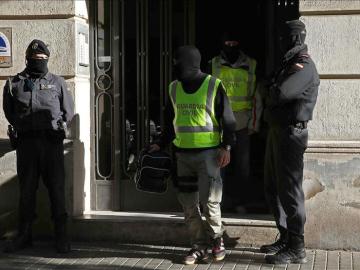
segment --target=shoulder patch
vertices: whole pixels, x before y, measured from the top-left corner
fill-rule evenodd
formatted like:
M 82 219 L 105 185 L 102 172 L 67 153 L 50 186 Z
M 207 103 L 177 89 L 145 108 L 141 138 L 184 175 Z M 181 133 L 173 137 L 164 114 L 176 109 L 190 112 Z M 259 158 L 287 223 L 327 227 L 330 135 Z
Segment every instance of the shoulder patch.
M 287 73 L 290 74 L 295 73 L 303 69 L 304 67 L 304 65 L 299 63 L 295 63 L 291 65 L 288 69 Z
M 308 54 L 303 54 L 299 55 L 301 58 L 308 58 L 311 56 Z
M 308 63 L 310 59 L 310 55 L 306 54 L 301 54 L 303 55 L 299 55 L 295 61 L 298 63 Z

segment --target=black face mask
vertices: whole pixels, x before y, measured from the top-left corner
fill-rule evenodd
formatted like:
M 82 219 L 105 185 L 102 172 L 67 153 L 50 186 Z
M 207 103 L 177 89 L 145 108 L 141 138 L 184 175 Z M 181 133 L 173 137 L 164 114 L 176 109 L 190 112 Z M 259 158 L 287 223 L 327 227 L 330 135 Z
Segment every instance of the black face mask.
M 29 75 L 33 76 L 38 77 L 47 73 L 48 71 L 48 59 L 38 59 L 28 58 L 27 61 L 26 68 L 26 72 L 30 74 Z
M 227 59 L 230 63 L 235 63 L 239 56 L 239 50 L 240 50 L 239 46 L 230 46 L 224 45 L 223 47 L 223 51 Z

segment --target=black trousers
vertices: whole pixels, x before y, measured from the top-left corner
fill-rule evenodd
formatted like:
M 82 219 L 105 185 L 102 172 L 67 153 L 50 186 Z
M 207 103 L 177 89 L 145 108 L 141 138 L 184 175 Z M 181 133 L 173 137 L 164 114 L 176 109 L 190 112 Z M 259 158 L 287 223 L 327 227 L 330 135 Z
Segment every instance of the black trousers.
M 301 129 L 290 126 L 284 127 L 270 127 L 267 142 L 265 160 L 265 180 L 264 178 L 265 195 L 269 206 L 274 215 L 276 223 L 280 233 L 288 232 L 293 234 L 300 235 L 304 235 L 304 226 L 306 219 L 304 203 L 304 195 L 302 187 L 303 177 L 303 170 L 304 164 L 303 159 L 304 153 L 307 147 L 308 135 L 307 129 Z
M 32 222 L 36 216 L 35 211 L 36 205 L 36 194 L 38 187 L 40 177 L 41 177 L 48 191 L 51 204 L 52 219 L 56 222 L 65 222 L 67 215 L 65 205 L 65 189 L 64 184 L 65 180 L 64 163 L 64 156 L 63 139 L 62 135 L 52 131 L 43 132 L 31 133 L 19 135 L 19 139 L 17 147 L 17 172 L 19 180 L 20 191 L 19 214 L 20 225 L 23 223 Z
M 222 176 L 224 179 L 224 203 L 228 204 L 232 203 L 232 206 L 240 205 L 251 201 L 251 183 L 249 182 L 250 168 L 250 137 L 248 134 L 248 129 L 247 128 L 235 131 L 236 137 L 236 143 L 233 147 L 231 151 L 231 160 L 229 165 L 222 170 Z

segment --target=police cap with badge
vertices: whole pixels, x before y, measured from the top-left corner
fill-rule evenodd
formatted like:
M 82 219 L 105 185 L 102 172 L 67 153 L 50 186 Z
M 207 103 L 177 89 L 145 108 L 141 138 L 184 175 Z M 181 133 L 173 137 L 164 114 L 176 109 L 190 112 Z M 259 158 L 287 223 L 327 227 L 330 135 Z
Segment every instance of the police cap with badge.
M 25 55 L 26 53 L 26 58 L 31 58 L 33 55 L 38 54 L 44 54 L 50 57 L 50 52 L 47 46 L 43 41 L 36 39 L 35 39 L 31 41 L 32 42 L 28 45 Z

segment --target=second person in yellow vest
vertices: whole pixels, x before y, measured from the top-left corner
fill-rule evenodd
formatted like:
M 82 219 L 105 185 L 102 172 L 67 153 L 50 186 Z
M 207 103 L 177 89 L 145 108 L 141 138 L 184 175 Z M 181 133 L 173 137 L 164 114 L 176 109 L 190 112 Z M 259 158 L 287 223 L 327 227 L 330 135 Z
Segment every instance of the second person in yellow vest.
M 222 39 L 222 49 L 219 55 L 213 58 L 208 64 L 208 72 L 222 81 L 225 87 L 225 90 L 230 102 L 236 121 L 236 144 L 231 151 L 231 163 L 226 169 L 222 171 L 222 175 L 226 179 L 224 183 L 224 200 L 223 209 L 232 212 L 246 211 L 245 205 L 251 201 L 251 191 L 252 185 L 249 178 L 250 172 L 250 139 L 249 135 L 259 131 L 260 123 L 260 119 L 262 112 L 262 102 L 261 97 L 256 88 L 256 60 L 246 55 L 240 48 L 240 42 L 236 32 L 231 31 L 224 33 Z

